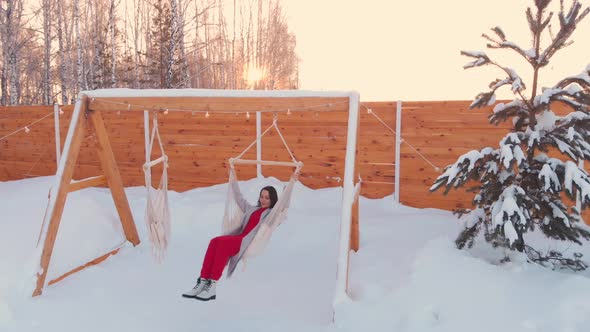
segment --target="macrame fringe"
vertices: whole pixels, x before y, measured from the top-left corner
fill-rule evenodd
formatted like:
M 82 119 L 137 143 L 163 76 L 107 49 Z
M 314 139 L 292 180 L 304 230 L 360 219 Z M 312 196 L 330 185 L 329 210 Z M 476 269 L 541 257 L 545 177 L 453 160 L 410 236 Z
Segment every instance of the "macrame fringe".
M 157 117 L 154 115 L 152 133 L 148 150 L 150 156 L 156 136 L 163 156 L 154 162 L 146 162 L 143 167 L 145 175 L 145 179 L 147 192 L 147 203 L 145 213 L 145 221 L 148 232 L 151 245 L 151 252 L 154 260 L 160 263 L 164 260 L 170 239 L 171 227 L 168 197 L 168 159 L 164 151 L 158 128 Z M 163 169 L 158 189 L 154 190 L 151 185 L 151 168 L 156 161 L 161 161 Z

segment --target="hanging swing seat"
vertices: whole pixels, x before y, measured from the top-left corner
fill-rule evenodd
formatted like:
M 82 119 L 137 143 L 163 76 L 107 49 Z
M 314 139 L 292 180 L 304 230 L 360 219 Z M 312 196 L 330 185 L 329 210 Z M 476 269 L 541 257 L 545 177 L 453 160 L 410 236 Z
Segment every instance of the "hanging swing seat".
M 293 188 L 298 180 L 300 171 L 303 166 L 302 162 L 297 160 L 288 146 L 277 124 L 276 115 L 272 124 L 241 153 L 236 157 L 228 160 L 230 166 L 229 171 L 228 190 L 222 227 L 222 234 L 230 234 L 238 229 L 241 225 L 241 220 L 245 211 L 238 205 L 237 200 L 242 200 L 235 168 L 236 165 L 250 165 L 254 164 L 258 165 L 277 166 L 294 167 L 295 169 L 291 176 L 289 181 L 285 186 L 282 192 L 279 193 L 279 198 L 272 210 L 265 219 L 261 221 L 257 232 L 252 241 L 238 259 L 245 261 L 258 255 L 263 251 L 274 231 L 286 218 L 292 195 Z M 242 159 L 242 156 L 267 133 L 273 128 L 276 130 L 292 160 L 290 161 L 279 161 Z
M 152 255 L 157 262 L 162 262 L 164 258 L 169 243 L 170 235 L 170 217 L 168 199 L 168 157 L 165 153 L 158 128 L 157 116 L 154 114 L 153 123 L 153 128 L 150 137 L 150 142 L 148 148 L 148 156 L 151 156 L 155 138 L 157 137 L 162 156 L 154 160 L 146 162 L 143 166 L 147 193 L 147 203 L 145 213 L 145 221 L 149 234 Z M 151 174 L 151 168 L 159 164 L 163 164 L 162 173 L 158 189 L 154 190 L 152 187 Z

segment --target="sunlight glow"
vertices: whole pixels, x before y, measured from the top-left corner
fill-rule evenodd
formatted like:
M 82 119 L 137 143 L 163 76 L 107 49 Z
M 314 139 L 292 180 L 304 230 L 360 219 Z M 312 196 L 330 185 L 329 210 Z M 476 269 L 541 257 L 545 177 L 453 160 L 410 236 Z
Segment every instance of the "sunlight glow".
M 245 78 L 247 82 L 251 85 L 254 84 L 262 79 L 264 74 L 262 68 L 257 67 L 253 66 L 248 66 L 248 68 L 245 74 L 246 74 Z

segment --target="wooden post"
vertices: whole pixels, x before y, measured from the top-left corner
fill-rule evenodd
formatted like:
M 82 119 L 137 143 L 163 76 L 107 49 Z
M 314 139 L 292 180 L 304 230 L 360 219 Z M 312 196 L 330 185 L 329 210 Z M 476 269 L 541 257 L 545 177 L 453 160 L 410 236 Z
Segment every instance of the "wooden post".
M 37 273 L 37 278 L 36 287 L 32 295 L 37 296 L 42 294 L 42 290 L 44 286 L 55 242 L 72 177 L 82 141 L 83 141 L 86 123 L 87 98 L 83 97 L 81 101 L 76 106 L 79 110 L 75 110 L 72 119 L 69 131 L 73 133 L 67 135 L 72 139 L 65 144 L 63 153 L 67 158 L 64 164 L 59 166 L 56 175 L 60 179 L 55 190 L 51 195 L 56 197 L 50 197 L 50 204 L 44 221 L 40 240 L 43 240 L 43 250 L 41 256 L 40 263 L 41 271 Z M 45 230 L 45 224 L 49 220 L 47 228 Z
M 356 251 L 354 252 L 358 252 L 360 243 L 359 220 L 359 201 L 358 197 L 357 197 L 354 202 L 352 208 L 352 217 L 351 230 L 350 249 Z
M 54 104 L 54 128 L 56 144 L 56 171 L 58 167 L 59 169 L 59 164 L 61 156 L 61 138 L 60 131 L 59 108 L 58 104 Z
M 348 290 L 349 260 L 352 217 L 352 206 L 354 202 L 355 190 L 355 171 L 358 129 L 359 109 L 359 95 L 355 92 L 351 92 L 349 96 L 349 106 L 345 161 L 345 166 L 343 182 L 343 196 L 339 243 L 336 287 L 333 304 L 334 307 L 341 303 L 350 299 L 347 293 Z
M 396 131 L 395 164 L 395 174 L 394 195 L 394 199 L 396 204 L 400 204 L 400 198 L 401 194 L 400 189 L 400 181 L 401 181 L 400 177 L 401 155 L 401 147 L 402 139 L 401 135 L 402 107 L 402 101 L 398 100 L 397 104 L 396 113 Z
M 128 241 L 134 245 L 138 245 L 140 241 L 135 225 L 128 201 L 125 193 L 123 183 L 114 156 L 102 116 L 100 111 L 95 111 L 89 110 L 89 115 L 96 133 L 97 152 L 100 160 L 102 169 L 104 173 L 120 218 L 125 235 Z
M 262 116 L 261 112 L 256 112 L 256 137 L 259 138 L 261 134 Z M 262 141 L 263 140 L 259 139 L 256 144 L 256 153 L 257 159 L 258 161 L 262 160 Z M 257 172 L 257 178 L 262 178 L 262 171 L 261 164 L 257 164 L 256 166 Z
M 350 245 L 350 249 L 358 252 L 360 244 L 359 219 L 359 200 L 360 192 L 361 188 L 359 188 L 359 193 L 355 197 L 352 207 L 351 218 L 352 218 L 351 222 Z M 357 129 L 357 138 L 356 155 L 354 169 L 354 177 L 355 181 L 359 181 L 360 168 L 359 161 L 359 150 L 358 146 L 360 129 Z M 358 123 L 358 127 L 360 128 L 360 111 L 357 119 Z

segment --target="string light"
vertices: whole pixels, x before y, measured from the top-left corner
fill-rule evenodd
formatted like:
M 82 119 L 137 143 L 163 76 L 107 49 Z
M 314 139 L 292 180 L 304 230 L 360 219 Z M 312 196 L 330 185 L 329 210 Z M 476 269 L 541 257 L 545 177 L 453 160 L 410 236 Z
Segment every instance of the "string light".
M 64 112 L 62 108 L 59 108 L 59 114 L 62 115 L 64 114 Z
M 166 109 L 163 114 L 166 115 L 167 115 L 169 111 L 167 110 L 169 109 Z
M 54 115 L 55 113 L 56 112 L 52 111 L 51 112 L 44 116 L 32 122 L 27 125 L 16 130 L 4 136 L 0 137 L 0 141 L 2 141 L 7 138 L 18 133 L 19 132 L 23 130 L 27 133 L 30 131 L 29 126 L 31 126 L 49 117 Z
M 127 108 L 129 112 L 131 110 L 131 106 L 133 105 L 129 104 L 128 103 L 128 108 Z
M 372 112 L 373 112 L 371 108 L 367 108 L 367 114 L 372 114 Z
M 246 114 L 246 118 L 249 119 L 250 119 L 250 114 L 248 111 Z
M 120 117 L 121 112 L 119 109 L 117 112 L 118 117 L 119 115 Z
M 287 115 L 291 115 L 291 110 L 289 109 L 287 109 Z
M 209 118 L 210 116 L 209 112 L 207 111 L 205 115 L 205 118 Z

